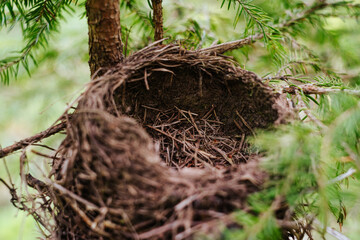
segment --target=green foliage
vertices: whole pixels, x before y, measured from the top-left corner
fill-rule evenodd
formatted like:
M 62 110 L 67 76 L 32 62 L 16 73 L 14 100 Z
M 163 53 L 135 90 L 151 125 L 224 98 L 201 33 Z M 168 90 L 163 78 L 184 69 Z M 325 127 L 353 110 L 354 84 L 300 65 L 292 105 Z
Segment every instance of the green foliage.
M 268 1 L 244 0 L 184 1 L 164 1 L 164 32 L 168 42 L 178 42 L 186 48 L 195 50 L 219 43 L 241 39 L 251 36 L 264 35 L 255 42 L 226 54 L 235 58 L 243 67 L 263 75 L 263 79 L 276 89 L 287 85 L 296 86 L 306 83 L 315 86 L 340 89 L 360 85 L 359 48 L 360 40 L 357 19 L 360 14 L 359 1 L 283 0 Z M 355 203 L 359 199 L 360 157 L 360 109 L 358 97 L 342 94 L 337 95 L 301 96 L 307 107 L 312 109 L 311 113 L 324 124 L 326 128 L 319 128 L 302 110 L 300 115 L 303 120 L 275 128 L 270 131 L 261 132 L 251 141 L 265 157 L 264 167 L 272 177 L 263 191 L 253 194 L 248 201 L 252 210 L 252 214 L 241 211 L 233 213 L 235 217 L 245 228 L 238 230 L 224 230 L 224 239 L 280 239 L 280 233 L 273 206 L 279 197 L 283 197 L 298 219 L 317 218 L 325 226 L 344 223 Z M 53 49 L 52 43 L 48 44 L 52 34 L 59 30 L 59 24 L 74 14 L 73 8 L 77 2 L 69 0 L 40 0 L 36 1 L 4 0 L 0 3 L 0 31 L 21 30 L 25 45 L 16 53 L 6 53 L 5 58 L 0 60 L 0 80 L 7 85 L 23 68 L 29 75 L 35 62 L 46 65 L 52 61 L 68 62 L 68 58 L 74 59 L 74 55 L 64 56 L 61 48 Z M 153 28 L 150 1 L 124 0 L 121 4 L 122 37 L 126 47 L 126 56 L 152 42 Z M 86 40 L 82 39 L 80 44 L 83 51 L 77 55 L 82 55 L 86 49 Z M 289 95 L 288 99 L 296 105 L 299 100 Z M 34 93 L 16 95 L 20 100 Z M 40 89 L 41 83 L 37 82 L 33 84 Z M 0 120 L 5 122 L 5 116 L 1 115 Z M 41 98 L 37 98 L 39 103 L 45 101 Z M 86 62 L 86 57 L 81 57 L 82 62 Z M 36 51 L 46 47 L 47 51 Z M 56 88 L 66 87 L 54 84 Z M 22 105 L 17 103 L 15 109 Z M 63 52 L 73 52 L 68 49 Z M 77 5 L 84 4 L 84 0 Z M 10 109 L 5 114 L 10 114 Z
M 320 129 L 311 122 L 296 122 L 290 125 L 281 126 L 271 131 L 261 132 L 252 141 L 266 157 L 263 166 L 272 177 L 263 191 L 252 195 L 248 200 L 249 204 L 258 217 L 241 212 L 236 214 L 240 222 L 245 223 L 246 227 L 242 230 L 228 233 L 230 237 L 236 235 L 236 239 L 246 239 L 254 233 L 253 225 L 258 224 L 255 229 L 261 229 L 256 234 L 269 229 L 268 222 L 273 221 L 272 232 L 277 228 L 273 216 L 272 206 L 279 197 L 284 197 L 291 210 L 295 212 L 296 219 L 306 219 L 319 217 L 325 224 L 329 219 L 330 213 L 341 227 L 347 216 L 347 208 L 353 206 L 359 197 L 359 192 L 348 191 L 348 185 L 360 180 L 360 174 L 346 174 L 360 171 L 360 106 L 358 97 L 346 95 L 323 96 L 320 102 L 318 115 L 326 124 L 326 129 Z M 257 234 L 255 239 L 262 239 Z M 353 180 L 349 179 L 349 175 L 353 177 Z
M 64 106 L 78 96 L 83 87 L 89 80 L 90 74 L 88 64 L 87 30 L 86 19 L 78 20 L 79 8 L 74 16 L 66 16 L 66 22 L 62 21 L 59 26 L 62 30 L 61 34 L 55 33 L 54 37 L 50 38 L 47 51 L 38 51 L 37 58 L 38 66 L 33 72 L 30 80 L 26 73 L 22 74 L 20 69 L 17 81 L 11 81 L 9 86 L 0 86 L 0 107 L 2 111 L 0 115 L 0 146 L 5 147 L 21 139 L 32 135 L 43 130 L 54 122 L 64 110 Z M 0 185 L 0 239 L 11 240 L 15 239 L 30 240 L 38 239 L 43 236 L 37 227 L 32 217 L 21 211 L 19 212 L 10 202 L 11 197 L 7 189 Z M 21 34 L 16 25 L 11 33 L 0 32 L 0 51 L 7 48 L 16 47 L 17 40 Z M 6 158 L 11 176 L 15 185 L 20 186 L 19 161 L 19 155 L 15 154 Z M 29 151 L 29 157 L 35 159 L 36 165 L 29 164 L 31 171 L 38 172 L 40 167 L 42 171 L 48 172 L 50 164 L 41 161 Z M 43 144 L 56 147 L 65 136 L 61 134 L 45 140 Z M 0 178 L 9 181 L 1 158 Z M 41 147 L 34 150 L 42 151 Z
M 30 61 L 36 64 L 33 52 L 36 49 L 40 47 L 46 47 L 50 34 L 58 30 L 59 20 L 63 19 L 63 12 L 73 12 L 73 9 L 70 4 L 77 1 L 67 0 L 62 0 L 52 1 L 48 0 L 38 1 L 21 1 L 17 0 L 13 1 L 8 0 L 0 1 L 0 29 L 7 27 L 13 28 L 18 23 L 21 27 L 25 45 L 17 54 L 0 60 L 0 77 L 1 81 L 7 84 L 11 78 L 16 78 L 18 74 L 21 65 L 30 76 Z
M 253 0 L 223 0 L 221 4 L 221 9 L 227 1 L 227 10 L 229 10 L 233 4 L 236 9 L 236 15 L 234 21 L 234 26 L 238 25 L 237 24 L 243 14 L 246 22 L 245 24 L 244 35 L 248 35 L 249 33 L 254 34 L 256 28 L 264 34 L 264 40 L 268 38 L 266 30 L 276 30 L 272 26 L 267 24 L 272 20 L 267 13 L 262 10 L 259 6 L 252 4 Z
M 125 55 L 129 55 L 132 51 L 138 50 L 142 47 L 148 44 L 150 39 L 149 36 L 153 36 L 153 27 L 152 20 L 151 9 L 145 7 L 151 7 L 151 4 L 148 0 L 148 5 L 140 4 L 135 0 L 126 0 L 120 1 L 121 13 L 121 23 L 122 37 L 123 41 L 126 45 L 124 51 L 125 51 Z M 131 33 L 137 33 L 135 34 Z
M 223 36 L 224 34 L 220 28 L 231 21 L 236 29 L 232 36 L 238 39 L 261 33 L 263 40 L 269 58 L 275 61 L 275 69 L 271 70 L 273 78 L 280 79 L 284 75 L 275 74 L 279 69 L 286 68 L 293 72 L 297 71 L 297 65 L 288 63 L 297 62 L 302 62 L 300 67 L 304 70 L 302 74 L 295 73 L 297 79 L 316 79 L 321 78 L 321 82 L 331 83 L 334 78 L 338 78 L 337 74 L 325 65 L 323 60 L 305 43 L 298 41 L 305 36 L 307 41 L 314 38 L 316 44 L 320 41 L 331 43 L 335 48 L 340 39 L 328 36 L 339 36 L 328 31 L 324 28 L 326 19 L 333 17 L 358 17 L 360 10 L 360 6 L 350 1 L 339 1 L 335 2 L 315 1 L 309 5 L 301 1 L 273 1 L 269 3 L 264 3 L 252 0 L 220 0 L 218 6 L 220 8 L 226 8 L 233 13 L 224 18 L 223 13 L 207 15 L 208 21 L 198 20 L 199 14 L 197 9 L 189 8 L 186 3 L 178 2 L 165 5 L 165 36 L 170 38 L 169 42 L 177 40 L 187 48 L 197 49 L 211 44 L 215 42 L 233 40 Z M 64 20 L 64 12 L 73 13 L 73 6 L 78 2 L 69 0 L 13 1 L 6 0 L 0 2 L 0 27 L 11 30 L 14 26 L 21 25 L 25 46 L 15 54 L 11 54 L 0 61 L 0 80 L 8 85 L 10 79 L 16 78 L 21 67 L 30 74 L 32 66 L 36 64 L 34 50 L 46 47 L 50 34 L 58 30 L 59 21 Z M 120 2 L 122 19 L 122 35 L 125 46 L 125 56 L 137 50 L 146 45 L 151 41 L 153 33 L 151 2 L 147 0 L 147 4 L 137 0 L 125 0 Z M 256 48 L 245 47 L 238 51 L 247 58 Z M 324 76 L 313 77 L 306 69 L 307 62 L 314 69 L 314 73 L 322 72 Z M 175 20 L 176 24 L 166 24 L 167 17 Z M 343 53 L 345 60 L 350 55 L 349 51 Z M 223 17 L 222 24 L 214 23 Z M 238 54 L 233 53 L 237 59 L 241 58 Z M 85 5 L 82 0 L 79 5 Z M 237 33 L 237 28 L 243 29 Z M 353 59 L 358 59 L 354 55 Z
M 225 230 L 223 234 L 224 234 L 224 239 L 232 240 L 233 239 L 240 240 L 238 239 L 242 239 L 273 240 L 277 240 L 282 238 L 281 232 L 280 232 L 276 223 L 276 218 L 272 215 L 265 218 L 259 218 L 255 217 L 251 214 L 243 212 L 244 211 L 240 211 L 235 213 L 235 217 L 239 223 L 244 224 L 244 229 L 239 230 L 239 229 L 231 231 L 232 230 Z

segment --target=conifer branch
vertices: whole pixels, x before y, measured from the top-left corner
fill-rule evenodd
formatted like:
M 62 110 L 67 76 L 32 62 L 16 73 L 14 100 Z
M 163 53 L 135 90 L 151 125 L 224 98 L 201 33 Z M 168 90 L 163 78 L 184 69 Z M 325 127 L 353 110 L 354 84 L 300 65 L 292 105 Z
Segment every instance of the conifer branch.
M 136 20 L 134 22 L 144 28 L 146 27 L 146 30 L 150 29 L 152 27 L 151 22 L 151 18 L 143 11 L 138 7 L 135 0 L 124 0 L 120 2 L 120 7 L 131 12 L 132 13 L 136 16 Z M 124 26 L 125 28 L 127 27 L 125 26 Z
M 326 8 L 337 8 L 342 7 L 351 8 L 355 9 L 360 8 L 360 4 L 353 4 L 349 2 L 345 1 L 344 1 L 329 3 L 325 0 L 326 1 L 317 1 L 308 9 L 304 11 L 295 17 L 289 20 L 284 23 L 279 25 L 279 28 L 283 30 L 294 25 L 295 24 L 303 21 L 307 19 L 313 15 L 317 14 L 317 12 Z M 334 14 L 327 14 L 329 15 L 324 15 L 327 16 L 334 16 Z
M 344 1 L 332 3 L 328 3 L 325 1 L 317 2 L 312 6 L 284 23 L 272 26 L 266 26 L 273 31 L 280 32 L 286 31 L 290 27 L 294 26 L 295 24 L 303 21 L 309 18 L 313 15 L 317 14 L 317 12 L 326 8 L 335 8 L 344 7 L 354 9 L 358 9 L 360 12 L 360 4 L 352 4 L 348 2 Z M 257 40 L 263 39 L 265 37 L 270 37 L 263 30 L 262 33 L 251 35 L 243 39 L 238 40 L 224 43 L 213 46 L 199 50 L 201 52 L 213 52 L 219 54 L 224 53 L 228 51 L 234 50 L 253 43 Z M 238 3 L 242 2 L 237 0 Z M 333 16 L 332 14 L 328 16 Z
M 327 7 L 329 4 L 325 2 L 316 2 L 313 6 L 299 14 L 299 15 L 291 19 L 284 23 L 279 25 L 279 28 L 284 29 L 293 25 L 306 19 L 311 15 L 313 15 L 316 11 L 321 10 Z
M 310 111 L 303 100 L 301 94 L 300 94 L 298 89 L 296 89 L 295 92 L 294 92 L 297 98 L 298 102 L 298 110 L 301 111 L 303 110 L 308 117 L 317 125 L 322 129 L 327 129 L 327 126 L 324 124 L 310 112 Z
M 68 0 L 48 1 L 49 0 L 37 1 L 21 1 L 17 0 L 15 1 L 4 1 L 0 3 L 0 26 L 6 26 L 10 21 L 13 25 L 16 23 L 20 23 L 23 33 L 26 45 L 20 52 L 20 56 L 10 57 L 0 60 L 0 80 L 5 83 L 9 82 L 10 77 L 17 77 L 20 65 L 22 65 L 30 76 L 29 57 L 36 65 L 36 62 L 32 54 L 33 50 L 40 46 L 44 47 L 47 45 L 48 39 L 51 33 L 57 31 L 59 20 L 62 16 L 62 10 L 68 9 L 72 11 L 70 4 L 77 1 Z M 10 19 L 9 21 L 6 12 L 10 12 Z

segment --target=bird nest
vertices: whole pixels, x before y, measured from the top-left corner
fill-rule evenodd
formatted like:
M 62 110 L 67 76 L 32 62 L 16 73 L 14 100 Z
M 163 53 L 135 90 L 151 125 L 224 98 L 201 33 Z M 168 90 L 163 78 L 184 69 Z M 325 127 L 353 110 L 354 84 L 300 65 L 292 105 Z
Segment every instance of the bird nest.
M 79 99 L 74 113 L 63 115 L 67 120 L 66 137 L 53 158 L 52 180 L 44 183 L 34 180 L 28 174 L 28 183 L 38 190 L 42 199 L 48 199 L 40 205 L 45 214 L 36 216 L 40 223 L 45 225 L 53 238 L 60 239 L 189 239 L 198 234 L 212 234 L 214 238 L 219 238 L 223 227 L 242 227 L 233 217 L 232 212 L 238 209 L 251 213 L 247 198 L 250 194 L 261 190 L 268 177 L 266 172 L 259 167 L 259 157 L 251 153 L 245 138 L 254 134 L 255 128 L 267 128 L 284 120 L 286 113 L 284 102 L 253 73 L 240 68 L 229 57 L 184 50 L 176 45 L 147 47 L 129 57 L 122 63 L 102 76 L 93 79 Z

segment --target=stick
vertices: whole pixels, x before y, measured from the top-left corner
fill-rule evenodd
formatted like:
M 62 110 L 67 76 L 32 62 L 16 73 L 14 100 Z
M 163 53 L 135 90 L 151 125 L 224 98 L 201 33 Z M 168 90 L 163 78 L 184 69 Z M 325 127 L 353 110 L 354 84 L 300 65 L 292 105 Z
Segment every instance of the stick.
M 46 130 L 39 133 L 31 137 L 26 138 L 17 142 L 12 145 L 9 146 L 2 149 L 0 147 L 0 158 L 1 158 L 5 157 L 14 152 L 28 146 L 32 144 L 40 141 L 45 138 L 49 137 L 61 131 L 66 128 L 66 121 L 63 121 L 58 124 L 53 126 L 52 126 Z
M 212 52 L 220 54 L 243 47 L 243 46 L 252 44 L 257 40 L 263 39 L 264 35 L 259 33 L 258 34 L 252 35 L 243 39 L 238 40 L 230 42 L 220 44 L 199 50 L 199 52 Z M 322 3 L 317 3 L 302 12 L 298 15 L 291 19 L 281 24 L 275 25 L 274 27 L 279 29 L 280 31 L 292 26 L 298 22 L 303 21 L 311 15 L 313 15 L 320 10 L 329 7 L 336 7 L 340 5 L 337 3 L 330 3 L 320 2 Z M 345 4 L 350 7 L 356 5 L 349 4 Z
M 220 54 L 243 47 L 243 46 L 251 44 L 257 40 L 262 39 L 264 35 L 262 34 L 254 34 L 256 35 L 252 35 L 243 39 L 238 40 L 230 42 L 220 44 L 206 48 L 198 50 L 198 52 L 203 53 L 215 53 Z
M 313 85 L 303 85 L 297 87 L 293 86 L 285 87 L 283 88 L 283 92 L 293 94 L 297 93 L 296 92 L 296 90 L 300 90 L 305 94 L 321 94 L 338 93 L 342 92 L 358 96 L 360 96 L 360 90 L 342 89 L 325 88 L 317 87 Z
M 299 111 L 303 110 L 308 117 L 322 129 L 327 129 L 327 126 L 324 124 L 311 113 L 302 99 L 302 98 L 298 90 L 295 90 L 295 93 L 297 97 L 299 103 L 298 104 L 299 108 L 300 107 Z

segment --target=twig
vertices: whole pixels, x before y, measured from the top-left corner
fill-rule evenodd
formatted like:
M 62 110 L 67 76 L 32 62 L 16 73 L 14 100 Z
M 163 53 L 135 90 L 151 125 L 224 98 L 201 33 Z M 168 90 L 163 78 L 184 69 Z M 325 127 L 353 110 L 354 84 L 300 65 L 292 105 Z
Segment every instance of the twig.
M 253 43 L 257 40 L 263 39 L 264 35 L 265 34 L 260 33 L 252 35 L 242 39 L 230 42 L 220 44 L 206 48 L 198 50 L 198 51 L 203 53 L 206 52 L 211 52 L 215 53 L 220 54 L 233 50 L 238 49 L 246 45 L 249 45 Z M 295 17 L 281 24 L 273 26 L 281 31 L 288 28 L 299 22 L 303 21 L 311 15 L 315 14 L 318 11 L 323 9 L 327 7 L 336 7 L 340 6 L 339 3 L 332 3 L 320 2 L 322 3 L 317 3 L 312 6 L 299 14 Z M 345 5 L 350 7 L 356 5 L 349 4 Z
M 66 128 L 66 121 L 63 121 L 58 124 L 53 126 L 52 126 L 46 130 L 39 133 L 31 137 L 26 138 L 17 142 L 12 145 L 9 146 L 2 149 L 0 147 L 0 158 L 3 158 L 16 151 L 40 141 L 45 138 L 49 137 L 61 131 Z
M 349 238 L 341 233 L 330 227 L 326 227 L 326 232 L 334 237 L 339 240 L 350 240 Z M 316 220 L 315 218 L 314 223 L 317 225 L 321 228 L 324 228 L 324 226 L 317 218 Z
M 280 25 L 281 28 L 286 28 L 291 26 L 298 22 L 305 20 L 307 17 L 313 14 L 317 11 L 325 8 L 331 4 L 323 2 L 321 3 L 316 3 L 311 7 L 305 11 L 301 13 L 296 17 L 288 21 L 287 22 Z
M 26 174 L 25 176 L 27 185 L 31 187 L 32 188 L 36 189 L 41 192 L 48 191 L 48 187 L 45 183 L 41 181 L 36 178 L 35 178 L 30 174 Z
M 309 118 L 321 128 L 323 129 L 327 129 L 327 126 L 325 125 L 311 113 L 302 99 L 302 97 L 299 93 L 298 90 L 295 90 L 295 93 L 299 102 L 298 105 L 301 108 L 298 110 L 303 110 Z
M 160 236 L 164 233 L 172 229 L 174 229 L 179 225 L 182 223 L 178 220 L 172 222 L 171 223 L 165 224 L 159 227 L 151 229 L 151 230 L 140 234 L 139 237 L 141 239 L 147 239 L 156 236 Z
M 314 4 L 308 9 L 304 11 L 298 15 L 294 18 L 278 26 L 283 29 L 291 26 L 298 22 L 304 21 L 306 19 L 311 15 L 316 14 L 318 15 L 317 11 L 322 10 L 328 7 L 332 8 L 343 7 L 349 7 L 353 8 L 355 7 L 359 7 L 359 4 L 353 4 L 349 2 L 344 1 L 329 3 L 325 0 L 323 1 L 319 1 Z M 334 15 L 330 15 L 328 16 L 332 16 Z
M 360 96 L 360 90 L 345 89 L 341 89 L 327 88 L 317 87 L 313 85 L 304 85 L 300 86 L 296 86 L 298 87 L 292 86 L 284 87 L 282 91 L 286 93 L 295 94 L 297 89 L 298 91 L 299 89 L 305 94 L 321 94 L 338 93 L 342 92 L 358 96 Z
M 340 175 L 333 179 L 329 180 L 329 182 L 327 183 L 332 184 L 338 182 L 347 178 L 356 172 L 357 171 L 353 168 L 351 168 L 345 173 Z
M 220 54 L 224 53 L 228 51 L 234 50 L 242 47 L 246 45 L 250 45 L 251 44 L 257 40 L 261 39 L 265 36 L 262 34 L 254 34 L 256 35 L 252 35 L 243 39 L 238 40 L 230 42 L 228 42 L 212 46 L 210 46 L 210 47 L 198 50 L 198 52 L 203 53 L 215 53 Z
M 245 126 L 249 129 L 254 136 L 255 136 L 255 132 L 254 131 L 251 127 L 240 114 L 236 109 L 236 114 L 240 119 Z
M 349 156 L 355 163 L 358 169 L 360 169 L 360 156 L 355 153 L 349 146 L 347 143 L 344 142 L 341 144 L 345 151 L 346 152 L 347 152 Z
M 81 218 L 88 226 L 91 230 L 99 234 L 100 235 L 107 237 L 111 237 L 111 235 L 103 230 L 103 229 L 98 228 L 97 224 L 92 221 L 80 207 L 77 206 L 79 205 L 75 202 L 77 201 L 70 201 L 69 203 L 72 208 L 76 211 Z
M 88 210 L 94 210 L 99 211 L 99 207 L 97 206 L 93 203 L 77 195 L 64 187 L 53 181 L 49 179 L 45 179 L 45 183 L 46 185 L 54 187 L 57 190 L 62 194 L 85 205 Z

